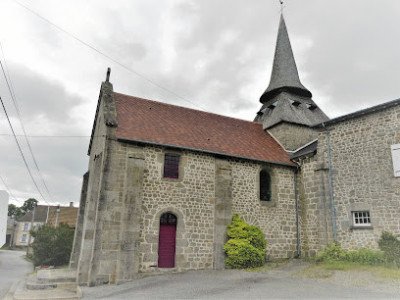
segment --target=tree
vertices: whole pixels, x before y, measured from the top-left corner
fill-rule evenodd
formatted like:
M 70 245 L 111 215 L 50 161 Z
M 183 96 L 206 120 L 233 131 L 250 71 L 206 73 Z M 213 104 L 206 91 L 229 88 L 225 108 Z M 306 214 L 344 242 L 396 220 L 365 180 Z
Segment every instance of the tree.
M 21 208 L 20 208 L 13 204 L 9 204 L 8 207 L 8 216 L 14 216 L 12 217 L 17 218 L 21 217 L 24 213 L 22 212 Z
M 26 200 L 22 206 L 21 209 L 24 215 L 25 214 L 28 212 L 33 210 L 34 206 L 36 206 L 38 202 L 37 200 L 33 198 L 30 198 Z
M 69 263 L 69 261 L 72 248 L 74 233 L 74 229 L 65 224 L 62 223 L 56 228 L 48 224 L 41 225 L 37 230 L 31 230 L 30 233 L 35 239 L 32 246 L 33 250 L 33 256 L 32 258 L 35 266 L 42 265 L 50 265 L 57 266 Z

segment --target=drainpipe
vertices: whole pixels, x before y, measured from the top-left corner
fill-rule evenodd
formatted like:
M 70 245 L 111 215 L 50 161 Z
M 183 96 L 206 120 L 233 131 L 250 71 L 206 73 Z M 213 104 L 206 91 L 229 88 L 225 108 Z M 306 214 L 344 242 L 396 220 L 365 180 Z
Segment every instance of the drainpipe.
M 335 208 L 334 203 L 333 184 L 332 166 L 331 162 L 330 143 L 330 132 L 328 128 L 327 127 L 326 128 L 324 123 L 322 123 L 322 125 L 326 130 L 327 150 L 328 159 L 329 175 L 330 195 L 331 206 L 332 212 L 332 217 L 334 233 L 334 240 L 336 244 L 337 242 L 337 232 L 336 223 Z
M 297 249 L 296 258 L 299 258 L 301 254 L 300 249 L 300 241 L 299 222 L 299 214 L 298 195 L 298 173 L 299 167 L 297 167 L 295 172 L 294 175 L 294 182 L 295 196 L 296 214 L 296 224 L 297 242 Z

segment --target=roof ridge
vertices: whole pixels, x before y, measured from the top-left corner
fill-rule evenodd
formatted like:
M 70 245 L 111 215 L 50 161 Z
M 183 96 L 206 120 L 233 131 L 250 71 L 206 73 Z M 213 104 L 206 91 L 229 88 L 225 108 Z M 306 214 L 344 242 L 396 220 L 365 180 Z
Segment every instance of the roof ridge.
M 215 113 L 204 111 L 199 110 L 197 109 L 189 108 L 184 106 L 178 105 L 162 102 L 156 100 L 148 99 L 130 95 L 124 94 L 125 93 L 113 92 L 116 94 L 123 95 L 121 96 L 126 96 L 130 98 L 134 98 L 147 101 L 156 103 L 157 104 L 161 104 L 163 105 L 177 107 L 189 110 L 206 114 L 213 115 L 228 119 L 232 119 L 237 121 L 246 122 L 262 126 L 262 124 L 257 122 L 251 121 L 246 120 L 232 117 L 222 115 Z

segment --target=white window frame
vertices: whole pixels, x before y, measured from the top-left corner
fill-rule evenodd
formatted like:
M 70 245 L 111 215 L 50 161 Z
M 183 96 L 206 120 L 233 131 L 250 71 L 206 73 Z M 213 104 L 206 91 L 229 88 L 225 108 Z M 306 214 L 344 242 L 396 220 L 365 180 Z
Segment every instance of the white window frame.
M 371 227 L 372 225 L 371 220 L 371 216 L 369 211 L 365 210 L 363 211 L 352 211 L 353 225 L 353 227 Z M 367 222 L 364 223 L 365 219 L 367 219 Z
M 24 223 L 23 226 L 23 231 L 25 232 L 29 231 L 29 223 Z
M 395 144 L 397 145 L 391 145 L 391 149 L 393 168 L 395 178 L 396 177 L 400 177 L 400 144 Z
M 26 243 L 28 238 L 27 234 L 22 234 L 21 237 L 21 243 Z

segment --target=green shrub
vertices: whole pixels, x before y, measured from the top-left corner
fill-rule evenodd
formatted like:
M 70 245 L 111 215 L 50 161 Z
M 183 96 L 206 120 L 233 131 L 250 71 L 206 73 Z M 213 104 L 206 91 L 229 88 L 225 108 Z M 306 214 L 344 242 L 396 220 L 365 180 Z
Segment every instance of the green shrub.
M 315 258 L 315 261 L 320 262 L 327 262 L 346 261 L 347 259 L 347 252 L 343 249 L 341 248 L 340 244 L 336 243 L 331 243 L 322 251 L 317 254 Z
M 226 268 L 249 268 L 262 266 L 265 263 L 264 252 L 256 248 L 250 244 L 248 240 L 244 239 L 231 239 L 225 244 L 224 249 L 227 255 L 226 262 Z
M 227 233 L 229 240 L 224 246 L 224 250 L 227 255 L 226 262 L 226 266 L 229 268 L 245 268 L 258 267 L 264 265 L 265 261 L 266 241 L 262 232 L 258 227 L 245 223 L 236 213 L 232 219 L 232 224 L 228 226 Z
M 336 262 L 347 262 L 364 265 L 373 265 L 384 264 L 385 260 L 384 253 L 378 251 L 367 249 L 362 249 L 354 251 L 345 250 L 341 248 L 340 244 L 336 243 L 331 243 L 322 251 L 315 256 L 315 261 L 320 262 L 325 262 L 329 263 Z
M 391 233 L 385 231 L 381 233 L 381 237 L 378 242 L 379 247 L 384 253 L 385 258 L 388 263 L 395 263 L 400 269 L 400 242 L 398 238 Z
M 361 250 L 353 251 L 348 251 L 347 253 L 346 260 L 349 262 L 365 265 L 375 265 L 384 264 L 385 260 L 384 253 L 379 251 L 376 251 L 368 249 L 359 249 Z
M 45 223 L 36 230 L 31 230 L 31 234 L 35 239 L 32 247 L 33 249 L 33 254 L 32 259 L 35 266 L 40 265 L 49 265 L 58 266 L 63 265 L 69 262 L 72 246 L 74 233 L 74 229 L 65 224 L 61 224 L 55 228 Z

